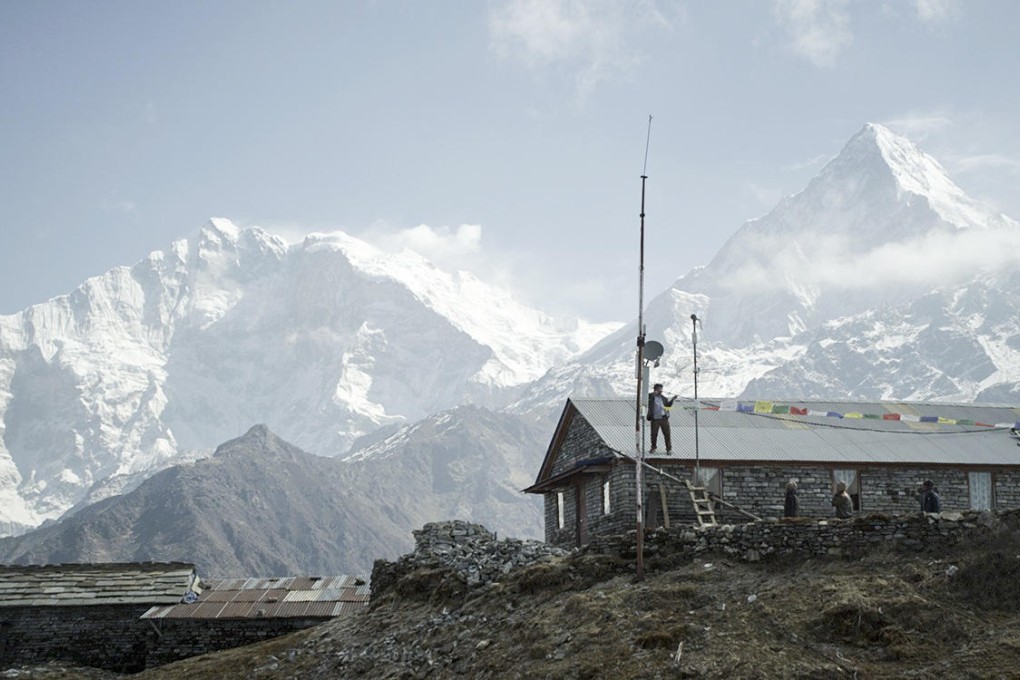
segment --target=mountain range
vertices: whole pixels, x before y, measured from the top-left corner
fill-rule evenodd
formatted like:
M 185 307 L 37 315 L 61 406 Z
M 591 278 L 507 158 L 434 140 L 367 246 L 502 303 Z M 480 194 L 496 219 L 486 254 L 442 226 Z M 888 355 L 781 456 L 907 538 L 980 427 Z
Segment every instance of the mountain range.
M 377 536 L 380 555 L 395 546 L 424 521 L 460 516 L 515 536 L 541 537 L 541 507 L 518 491 L 532 481 L 566 396 L 623 396 L 634 391 L 636 320 L 622 326 L 552 319 L 466 273 L 447 274 L 412 253 L 386 254 L 344 234 L 314 235 L 294 246 L 258 229 L 240 229 L 216 219 L 196 237 L 87 282 L 73 293 L 0 319 L 0 533 L 18 533 L 70 511 L 65 526 L 106 496 L 140 492 L 154 472 L 178 463 L 197 468 L 208 451 L 252 423 L 262 423 L 291 444 L 338 467 L 321 474 L 343 503 L 330 510 L 337 530 Z M 934 159 L 881 125 L 867 124 L 802 191 L 738 229 L 709 263 L 686 274 L 650 301 L 643 316 L 648 336 L 667 348 L 652 377 L 673 393 L 694 394 L 693 332 L 697 331 L 698 394 L 715 397 L 1020 402 L 1020 280 L 1014 272 L 1020 252 L 1020 224 L 967 196 Z M 354 550 L 331 564 L 362 565 L 366 554 Z M 282 504 L 290 491 L 275 486 L 271 499 Z M 224 570 L 270 566 L 222 562 Z M 10 541 L 0 541 L 0 555 L 11 556 Z
M 215 219 L 193 239 L 180 241 L 129 268 L 118 268 L 83 283 L 76 291 L 0 319 L 0 534 L 17 534 L 89 501 L 126 490 L 157 470 L 205 455 L 253 423 L 263 423 L 306 452 L 333 457 L 348 452 L 355 443 L 458 405 L 477 402 L 499 408 L 550 367 L 585 349 L 617 325 L 556 318 L 519 304 L 512 296 L 464 272 L 445 273 L 412 252 L 385 253 L 342 233 L 312 235 L 294 246 L 257 228 L 240 230 L 227 220 Z

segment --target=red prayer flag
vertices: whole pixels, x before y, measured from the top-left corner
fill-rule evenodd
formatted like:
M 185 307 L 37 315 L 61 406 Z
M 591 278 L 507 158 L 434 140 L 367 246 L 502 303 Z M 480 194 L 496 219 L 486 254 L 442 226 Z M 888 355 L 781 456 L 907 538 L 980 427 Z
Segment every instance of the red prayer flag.
M 791 406 L 790 409 L 790 413 L 794 415 L 799 415 L 804 416 L 808 415 L 808 408 L 802 408 Z
M 899 413 L 887 413 L 882 416 L 882 420 L 893 420 L 898 421 L 901 419 Z

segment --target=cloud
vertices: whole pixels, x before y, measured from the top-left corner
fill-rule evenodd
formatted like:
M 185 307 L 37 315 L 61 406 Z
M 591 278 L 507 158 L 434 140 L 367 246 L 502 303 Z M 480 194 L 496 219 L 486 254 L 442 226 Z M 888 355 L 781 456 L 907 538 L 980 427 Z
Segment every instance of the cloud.
M 820 154 L 805 161 L 784 165 L 783 169 L 787 171 L 792 171 L 796 172 L 817 167 L 832 159 L 832 155 Z
M 780 189 L 772 187 L 766 187 L 753 182 L 745 182 L 745 189 L 757 202 L 768 207 L 772 207 L 782 199 L 784 195 Z
M 376 227 L 371 231 L 356 235 L 382 249 L 395 252 L 405 248 L 415 252 L 441 267 L 449 267 L 464 269 L 481 251 L 482 226 L 475 224 L 463 224 L 456 227 L 443 226 L 435 228 L 425 224 L 420 224 L 414 227 L 396 230 L 380 230 Z
M 957 10 L 957 4 L 955 0 L 917 0 L 916 3 L 918 18 L 923 22 L 928 23 L 934 23 L 946 21 L 954 16 Z
M 1020 173 L 1020 159 L 1014 158 L 999 154 L 972 154 L 974 155 L 955 156 L 949 159 L 955 170 L 965 173 L 990 169 L 1003 169 L 1016 173 Z
M 791 41 L 791 49 L 796 53 L 806 58 L 816 66 L 823 67 L 832 66 L 841 52 L 852 44 L 854 38 L 847 6 L 847 0 L 775 0 L 774 7 L 775 16 L 785 28 Z
M 135 213 L 137 209 L 137 203 L 133 201 L 116 199 L 104 199 L 101 204 L 103 209 L 107 212 L 115 213 L 130 214 Z
M 604 82 L 620 74 L 625 74 L 640 63 L 640 44 L 636 38 L 642 30 L 650 28 L 670 28 L 672 22 L 653 0 L 625 3 L 608 0 L 506 0 L 490 4 L 488 23 L 491 51 L 505 60 L 522 64 L 531 69 L 556 69 L 572 78 L 575 97 L 583 102 Z
M 726 285 L 732 291 L 755 289 L 763 291 L 810 287 L 837 291 L 864 290 L 882 291 L 901 286 L 924 286 L 934 289 L 962 283 L 979 275 L 1013 270 L 1020 266 L 1020 232 L 1011 228 L 996 229 L 965 229 L 943 232 L 903 241 L 886 243 L 864 252 L 854 253 L 856 246 L 845 236 L 820 236 L 811 243 L 786 243 L 779 240 L 759 237 L 754 247 L 764 252 L 779 251 L 767 264 L 749 266 L 733 272 Z
M 885 126 L 915 142 L 923 141 L 933 135 L 942 132 L 955 125 L 954 121 L 946 113 L 940 112 L 919 114 L 908 114 L 892 119 L 880 122 Z

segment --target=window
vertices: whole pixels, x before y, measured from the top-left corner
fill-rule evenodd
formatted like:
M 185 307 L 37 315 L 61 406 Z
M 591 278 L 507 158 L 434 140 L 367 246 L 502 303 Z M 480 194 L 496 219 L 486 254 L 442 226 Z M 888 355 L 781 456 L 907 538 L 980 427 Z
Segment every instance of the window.
M 710 494 L 721 498 L 722 494 L 722 476 L 719 468 L 700 467 L 700 476 L 701 484 L 706 490 Z
M 859 475 L 857 470 L 840 470 L 838 469 L 833 471 L 833 492 L 836 485 L 839 481 L 845 482 L 847 486 L 847 493 L 852 500 L 853 510 L 857 511 L 861 509 L 861 488 Z
M 968 472 L 968 478 L 970 509 L 975 510 L 991 510 L 993 506 L 993 502 L 992 481 L 990 472 Z
M 602 489 L 602 504 L 603 514 L 610 514 L 611 510 L 610 489 L 610 483 L 608 479 L 604 483 Z
M 556 497 L 558 529 L 563 529 L 565 524 L 564 517 L 564 496 L 563 492 L 558 492 Z

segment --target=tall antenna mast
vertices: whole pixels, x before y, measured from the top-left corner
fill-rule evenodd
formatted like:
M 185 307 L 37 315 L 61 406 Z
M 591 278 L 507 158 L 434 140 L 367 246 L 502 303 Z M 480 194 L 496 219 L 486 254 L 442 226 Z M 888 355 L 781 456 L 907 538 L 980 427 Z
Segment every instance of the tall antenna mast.
M 643 319 L 644 253 L 645 230 L 644 226 L 645 210 L 645 189 L 647 177 L 647 164 L 652 116 L 649 114 L 644 163 L 641 178 L 639 282 L 639 302 L 636 368 L 637 387 L 635 417 L 636 505 L 636 575 L 638 580 L 643 580 L 643 478 L 644 452 L 642 430 L 643 404 L 644 398 L 642 380 L 644 361 L 645 329 Z
M 692 321 L 692 334 L 694 365 L 694 394 L 695 452 L 694 483 L 697 487 L 701 485 L 700 471 L 698 415 L 700 410 L 700 403 L 698 397 L 698 376 L 697 353 L 697 325 L 700 321 L 696 315 L 692 313 L 690 317 Z

